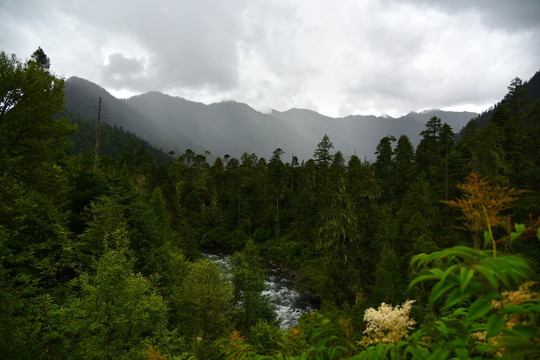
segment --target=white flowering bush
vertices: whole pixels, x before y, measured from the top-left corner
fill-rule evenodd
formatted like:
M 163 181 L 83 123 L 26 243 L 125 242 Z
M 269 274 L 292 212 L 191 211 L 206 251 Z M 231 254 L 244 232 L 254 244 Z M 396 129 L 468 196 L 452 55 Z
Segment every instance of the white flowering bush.
M 364 319 L 367 323 L 367 327 L 364 331 L 365 336 L 360 343 L 363 345 L 368 345 L 380 343 L 393 344 L 407 337 L 408 333 L 416 323 L 414 319 L 409 319 L 410 309 L 415 300 L 408 300 L 400 306 L 393 307 L 390 304 L 382 303 L 378 309 L 370 308 L 365 311 Z

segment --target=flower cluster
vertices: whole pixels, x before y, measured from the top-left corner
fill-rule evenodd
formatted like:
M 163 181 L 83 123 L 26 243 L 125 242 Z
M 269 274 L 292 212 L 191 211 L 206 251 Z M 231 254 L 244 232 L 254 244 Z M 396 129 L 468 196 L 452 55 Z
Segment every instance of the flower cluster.
M 519 286 L 518 290 L 512 291 L 505 291 L 501 293 L 503 300 L 492 300 L 492 309 L 500 309 L 510 305 L 519 305 L 526 302 L 540 298 L 540 294 L 530 289 L 538 283 L 530 281 L 524 283 Z M 493 345 L 497 347 L 497 355 L 502 356 L 507 352 L 506 348 L 500 346 L 504 338 L 504 334 L 499 334 L 486 340 L 486 331 L 481 332 L 476 332 L 470 335 L 478 341 L 478 342 Z M 516 316 L 505 316 L 505 322 L 504 327 L 507 329 L 511 329 L 515 326 L 521 324 L 526 324 L 529 322 L 525 319 L 521 319 L 518 313 Z
M 536 299 L 540 296 L 537 292 L 533 292 L 530 288 L 536 284 L 536 282 L 529 281 L 520 285 L 517 291 L 506 291 L 502 292 L 503 300 L 492 300 L 492 308 L 496 309 L 500 309 L 507 305 L 514 304 L 512 305 L 517 305 Z
M 415 320 L 408 317 L 414 300 L 408 300 L 400 306 L 393 307 L 388 304 L 382 303 L 378 309 L 370 308 L 365 311 L 364 319 L 367 323 L 367 328 L 363 331 L 366 335 L 361 342 L 362 345 L 368 345 L 380 343 L 394 344 L 402 339 L 407 337 L 409 330 L 416 324 Z

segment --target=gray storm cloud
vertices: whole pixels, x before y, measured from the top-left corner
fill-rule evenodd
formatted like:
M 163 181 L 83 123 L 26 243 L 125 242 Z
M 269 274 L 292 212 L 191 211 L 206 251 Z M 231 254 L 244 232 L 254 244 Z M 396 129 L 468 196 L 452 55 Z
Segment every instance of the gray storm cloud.
M 3 3 L 0 13 L 0 40 L 7 51 L 26 58 L 40 45 L 51 58 L 53 70 L 60 74 L 81 76 L 100 83 L 112 92 L 121 91 L 132 94 L 155 90 L 204 102 L 214 102 L 229 98 L 245 102 L 259 109 L 273 108 L 283 110 L 294 107 L 308 107 L 332 116 L 364 113 L 400 115 L 412 110 L 440 107 L 479 111 L 503 96 L 511 79 L 516 76 L 528 79 L 539 69 L 540 59 L 540 1 L 426 1 L 308 1 L 187 0 L 179 1 L 108 1 L 78 2 L 21 0 Z

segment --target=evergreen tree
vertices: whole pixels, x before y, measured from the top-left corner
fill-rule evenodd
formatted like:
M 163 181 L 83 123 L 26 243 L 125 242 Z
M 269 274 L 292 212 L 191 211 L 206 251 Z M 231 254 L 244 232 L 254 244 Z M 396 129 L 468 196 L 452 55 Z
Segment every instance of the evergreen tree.
M 348 258 L 353 253 L 352 247 L 357 244 L 356 219 L 349 196 L 346 190 L 346 170 L 342 154 L 338 151 L 335 155 L 329 173 L 328 182 L 322 196 L 322 200 L 319 212 L 320 221 L 319 232 L 318 248 L 324 251 L 327 256 L 337 258 L 347 262 Z
M 440 156 L 444 161 L 444 190 L 444 199 L 448 201 L 449 185 L 449 169 L 448 158 L 450 153 L 454 147 L 454 143 L 455 135 L 451 127 L 446 123 L 444 123 L 441 128 L 439 136 L 439 142 L 441 151 Z
M 514 120 L 516 120 L 522 116 L 527 110 L 529 104 L 529 100 L 526 90 L 525 92 L 523 81 L 518 77 L 513 79 L 508 87 L 508 92 L 501 103 L 503 105 L 507 107 L 510 113 Z
M 398 140 L 394 153 L 395 182 L 396 195 L 401 196 L 404 194 L 411 182 L 414 174 L 414 148 L 408 137 L 406 135 L 402 135 Z
M 317 170 L 315 162 L 311 159 L 306 162 L 299 175 L 298 184 L 299 184 L 294 203 L 293 227 L 295 236 L 303 245 L 306 250 L 314 250 L 313 242 L 311 241 L 314 237 L 313 232 L 315 217 L 317 209 L 317 185 L 316 181 L 317 177 Z
M 433 116 L 426 124 L 426 129 L 419 134 L 423 137 L 422 138 L 416 150 L 416 161 L 419 171 L 428 171 L 430 167 L 438 163 L 440 156 L 439 138 L 441 129 L 442 128 L 441 119 Z
M 343 301 L 352 300 L 361 287 L 361 280 L 356 271 L 343 279 L 336 276 L 340 272 L 345 272 L 349 269 L 355 269 L 360 265 L 357 260 L 359 255 L 359 234 L 357 228 L 357 220 L 349 194 L 346 188 L 346 170 L 342 154 L 338 151 L 335 155 L 329 171 L 327 184 L 321 196 L 318 212 L 318 226 L 317 249 L 320 253 L 321 261 L 314 264 L 316 266 L 322 266 L 324 270 L 322 286 L 327 288 L 325 293 L 335 291 L 336 295 L 334 298 L 322 297 L 323 301 L 340 305 Z
M 318 188 L 321 189 L 326 185 L 326 178 L 329 167 L 332 161 L 332 156 L 331 151 L 334 147 L 333 143 L 330 141 L 329 137 L 325 134 L 323 138 L 319 143 L 314 153 L 314 159 L 317 169 L 318 173 L 317 180 Z
M 420 175 L 410 187 L 404 197 L 396 216 L 401 228 L 399 234 L 400 238 L 399 245 L 396 249 L 399 253 L 409 256 L 416 254 L 418 250 L 424 251 L 417 245 L 415 249 L 411 249 L 411 244 L 421 244 L 430 250 L 437 246 L 434 241 L 435 237 L 435 230 L 439 222 L 438 199 L 429 180 L 425 175 Z M 406 257 L 402 259 L 402 266 L 407 266 L 408 260 Z M 429 241 L 429 246 L 424 243 Z
M 377 147 L 376 153 L 377 157 L 375 164 L 374 163 L 375 175 L 380 182 L 384 198 L 389 199 L 393 193 L 395 184 L 394 177 L 394 166 L 392 159 L 394 152 L 392 148 L 392 143 L 396 141 L 395 137 L 391 136 L 386 136 L 381 139 Z
M 65 120 L 54 120 L 53 116 L 61 110 L 64 100 L 63 81 L 31 62 L 23 66 L 15 56 L 11 57 L 0 51 L 0 72 L 1 76 L 0 99 L 0 168 L 0 174 L 9 173 L 11 177 L 23 182 L 27 187 L 45 194 L 49 194 L 53 199 L 63 188 L 58 186 L 62 180 L 63 173 L 57 163 L 66 156 L 66 151 L 70 145 L 68 136 L 74 132 L 75 128 L 67 124 Z
M 39 48 L 32 54 L 30 62 L 31 62 L 35 63 L 38 67 L 44 70 L 48 70 L 50 67 L 50 61 L 49 57 L 45 54 L 41 47 L 37 47 Z
M 279 238 L 281 229 L 280 224 L 280 203 L 284 195 L 285 186 L 284 181 L 284 165 L 279 157 L 283 154 L 283 150 L 281 148 L 277 148 L 273 153 L 273 155 L 268 166 L 269 170 L 269 175 L 270 187 L 273 194 L 275 211 L 274 220 L 275 236 Z
M 394 250 L 387 244 L 385 244 L 377 262 L 374 278 L 375 278 L 375 284 L 372 292 L 371 299 L 374 304 L 379 304 L 383 302 L 387 304 L 394 304 L 399 303 L 402 299 L 403 285 L 403 281 L 397 256 Z

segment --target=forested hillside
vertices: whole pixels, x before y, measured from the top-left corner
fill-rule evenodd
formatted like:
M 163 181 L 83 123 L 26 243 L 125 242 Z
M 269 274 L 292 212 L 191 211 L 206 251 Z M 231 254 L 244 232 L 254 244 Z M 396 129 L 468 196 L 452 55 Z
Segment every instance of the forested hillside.
M 145 140 L 128 131 L 126 131 L 121 127 L 100 122 L 99 131 L 99 137 L 100 139 L 98 152 L 100 156 L 117 160 L 123 155 L 136 151 L 145 156 L 148 151 L 152 156 L 147 160 L 151 163 L 162 164 L 169 160 L 173 154 L 169 155 L 165 154 L 161 149 L 157 149 Z M 96 143 L 96 120 L 89 120 L 78 115 L 72 114 L 68 112 L 62 111 L 55 116 L 60 118 L 65 117 L 69 123 L 77 126 L 77 131 L 69 137 L 72 142 L 69 152 L 72 155 L 77 155 L 81 153 L 85 153 L 89 156 L 94 156 Z
M 118 128 L 104 127 L 102 142 L 109 149 L 94 163 L 92 125 L 67 113 L 68 119 L 54 119 L 64 103 L 64 82 L 49 71 L 49 59 L 38 50 L 27 63 L 0 52 L 0 180 L 0 354 L 3 359 L 266 359 L 499 358 L 538 358 L 539 348 L 540 184 L 540 103 L 518 78 L 511 82 L 507 96 L 496 106 L 484 127 L 470 120 L 457 143 L 454 129 L 436 115 L 427 122 L 416 147 L 405 134 L 380 138 L 371 162 L 355 156 L 345 157 L 326 134 L 314 147 L 311 159 L 285 158 L 280 147 L 267 159 L 248 152 L 239 157 L 220 155 L 210 164 L 205 153 L 190 151 L 165 156 L 135 140 L 127 142 Z M 265 267 L 283 267 L 301 290 L 311 295 L 317 311 L 303 316 L 296 328 L 279 329 L 270 299 L 264 295 Z M 202 252 L 230 253 L 233 272 L 228 279 Z M 70 136 L 85 148 L 70 153 Z

